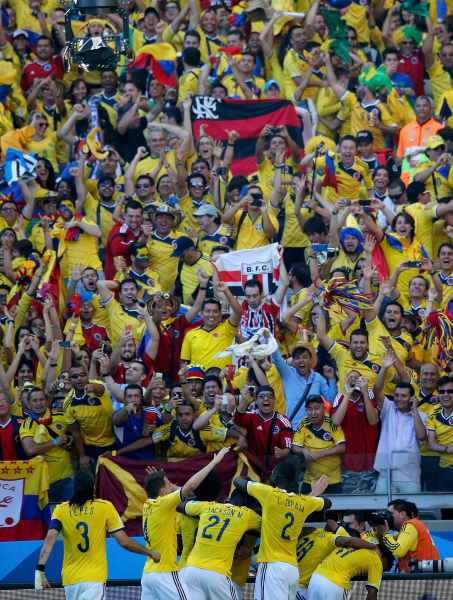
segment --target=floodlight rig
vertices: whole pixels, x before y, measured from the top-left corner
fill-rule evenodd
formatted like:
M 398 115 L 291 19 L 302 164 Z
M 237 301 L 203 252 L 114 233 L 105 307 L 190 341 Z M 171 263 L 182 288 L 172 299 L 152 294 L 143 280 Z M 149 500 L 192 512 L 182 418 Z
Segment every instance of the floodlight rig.
M 121 57 L 128 55 L 129 47 L 129 17 L 127 0 L 74 0 L 70 3 L 66 0 L 61 0 L 65 13 L 65 32 L 66 40 L 64 55 L 67 71 L 74 64 L 88 71 L 99 70 L 115 70 Z M 118 34 L 109 34 L 94 36 L 79 37 L 75 36 L 72 29 L 71 20 L 74 16 L 89 15 L 101 18 L 110 13 L 119 15 L 122 19 L 122 31 Z

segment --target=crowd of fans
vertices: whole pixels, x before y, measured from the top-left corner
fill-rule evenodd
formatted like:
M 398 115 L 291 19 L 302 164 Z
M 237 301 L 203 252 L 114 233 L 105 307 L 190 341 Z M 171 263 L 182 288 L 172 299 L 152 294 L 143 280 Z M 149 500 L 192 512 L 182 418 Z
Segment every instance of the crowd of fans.
M 451 168 L 453 141 L 453 20 L 433 14 L 433 6 L 379 2 L 323 5 L 319 2 L 204 2 L 170 0 L 129 2 L 132 49 L 137 53 L 146 44 L 171 43 L 178 53 L 176 89 L 163 84 L 148 70 L 87 71 L 63 68 L 63 11 L 54 0 L 4 1 L 0 26 L 0 144 L 3 161 L 9 148 L 38 158 L 34 173 L 15 180 L 5 162 L 0 167 L 0 336 L 0 461 L 44 455 L 49 467 L 52 501 L 68 499 L 76 466 L 90 469 L 103 454 L 142 460 L 187 458 L 228 445 L 249 455 L 263 477 L 292 452 L 305 464 L 302 491 L 324 474 L 329 478 L 328 492 L 383 493 L 389 484 L 396 493 L 450 490 L 453 483 L 453 382 L 449 306 L 453 288 L 453 176 Z M 246 178 L 231 172 L 242 123 L 228 132 L 228 142 L 214 141 L 203 129 L 195 140 L 190 123 L 191 98 L 196 94 L 253 101 L 269 98 L 292 101 L 299 118 L 304 147 L 298 146 L 284 125 L 265 125 L 256 142 L 257 171 Z M 281 245 L 282 263 L 277 291 L 267 298 L 259 279 L 248 280 L 239 299 L 220 281 L 213 262 L 224 253 L 266 246 L 274 241 Z M 115 14 L 78 21 L 79 30 L 100 36 L 121 27 Z M 329 302 L 325 289 L 350 283 L 350 303 Z M 239 359 L 219 352 L 259 337 L 249 354 Z M 252 350 L 276 338 L 277 347 L 269 354 Z M 282 10 L 302 11 L 305 17 L 286 16 Z

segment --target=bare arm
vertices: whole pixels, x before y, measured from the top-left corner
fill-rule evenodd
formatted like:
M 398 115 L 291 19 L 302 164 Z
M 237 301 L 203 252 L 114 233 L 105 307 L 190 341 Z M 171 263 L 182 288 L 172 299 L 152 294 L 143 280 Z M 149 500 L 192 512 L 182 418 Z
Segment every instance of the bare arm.
M 190 497 L 194 491 L 202 482 L 207 476 L 222 460 L 229 450 L 229 448 L 222 448 L 213 458 L 206 466 L 196 473 L 185 483 L 181 489 L 181 497 L 184 498 Z

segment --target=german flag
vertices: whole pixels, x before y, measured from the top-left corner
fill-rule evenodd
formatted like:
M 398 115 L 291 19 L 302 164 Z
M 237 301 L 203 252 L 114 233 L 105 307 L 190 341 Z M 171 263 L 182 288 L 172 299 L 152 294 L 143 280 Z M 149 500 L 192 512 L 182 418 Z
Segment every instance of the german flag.
M 212 97 L 204 96 L 195 96 L 192 101 L 191 116 L 193 132 L 195 139 L 199 139 L 201 126 L 204 125 L 206 134 L 215 140 L 227 141 L 228 137 L 227 131 L 234 130 L 238 132 L 240 137 L 235 144 L 234 160 L 231 169 L 233 174 L 247 176 L 257 171 L 256 155 L 256 145 L 257 139 L 265 125 L 278 126 L 285 125 L 290 135 L 299 146 L 303 148 L 300 120 L 296 113 L 294 106 L 290 101 L 269 99 L 259 100 L 242 100 L 230 99 L 218 100 Z

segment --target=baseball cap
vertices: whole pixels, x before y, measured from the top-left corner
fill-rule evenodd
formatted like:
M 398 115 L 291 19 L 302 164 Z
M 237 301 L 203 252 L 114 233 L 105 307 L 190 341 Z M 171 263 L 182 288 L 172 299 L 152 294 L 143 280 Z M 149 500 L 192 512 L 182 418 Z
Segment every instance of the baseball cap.
M 173 246 L 174 250 L 171 256 L 176 257 L 180 257 L 184 251 L 190 248 L 195 247 L 195 244 L 193 240 L 187 236 L 182 236 L 173 241 Z
M 362 130 L 357 133 L 356 137 L 356 141 L 357 145 L 364 144 L 369 144 L 373 142 L 373 136 L 371 132 L 367 130 Z
M 264 90 L 267 91 L 271 88 L 274 87 L 275 87 L 280 90 L 280 86 L 276 80 L 272 79 L 269 80 L 265 82 Z
M 445 146 L 445 142 L 441 136 L 439 135 L 431 135 L 427 140 L 426 145 L 426 149 L 436 149 L 440 147 L 441 146 Z
M 155 206 L 155 213 L 158 214 L 168 214 L 172 216 L 174 216 L 174 212 L 171 206 L 170 206 L 166 204 L 160 203 L 156 205 Z
M 25 36 L 28 40 L 29 36 L 28 33 L 26 30 L 22 29 L 17 29 L 13 32 L 12 37 L 15 38 L 16 38 L 22 35 Z
M 207 216 L 217 217 L 218 216 L 218 212 L 216 208 L 212 205 L 207 203 L 199 206 L 199 208 L 192 215 L 196 217 Z

